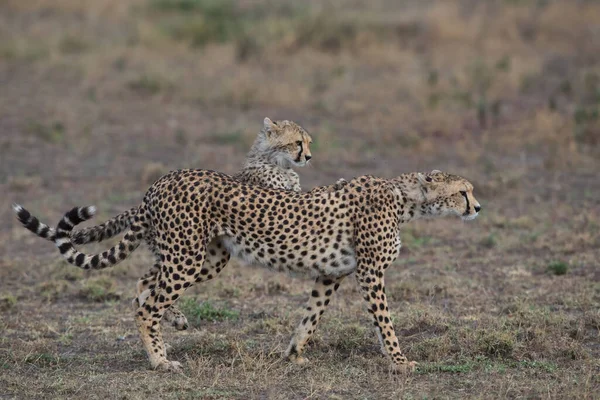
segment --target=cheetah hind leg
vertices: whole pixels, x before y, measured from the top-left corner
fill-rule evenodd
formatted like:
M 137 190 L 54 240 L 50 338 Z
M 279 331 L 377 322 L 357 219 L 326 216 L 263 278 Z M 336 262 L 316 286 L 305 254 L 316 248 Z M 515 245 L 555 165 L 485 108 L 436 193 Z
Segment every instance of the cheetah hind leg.
M 187 288 L 198 282 L 202 282 L 213 279 L 225 267 L 230 256 L 219 241 L 210 241 L 209 246 L 199 249 L 191 259 L 192 252 L 188 251 L 188 259 L 192 260 L 192 264 L 188 270 L 197 272 L 191 275 L 186 274 L 173 281 L 164 279 L 162 272 L 158 273 L 154 289 L 143 292 L 144 297 L 144 304 L 137 305 L 136 322 L 144 346 L 150 360 L 151 366 L 155 369 L 160 369 L 170 371 L 180 371 L 180 363 L 168 360 L 166 356 L 166 349 L 162 337 L 160 320 L 163 318 L 164 314 L 171 306 L 184 292 Z M 166 270 L 173 265 L 164 265 L 160 270 Z
M 196 282 L 201 282 L 210 280 L 217 276 L 227 264 L 230 258 L 230 254 L 225 248 L 220 238 L 215 238 L 208 245 L 204 264 L 200 272 L 200 276 L 196 278 Z M 188 328 L 188 321 L 184 314 L 176 307 L 172 305 L 165 313 L 163 319 L 168 321 L 178 330 L 184 330 Z
M 137 294 L 137 298 L 133 300 L 133 306 L 135 310 L 140 304 L 143 305 L 151 290 L 155 288 L 158 274 L 160 271 L 160 264 L 157 262 L 143 277 L 139 279 L 136 286 Z M 176 330 L 186 330 L 189 326 L 188 321 L 184 314 L 174 305 L 166 310 L 162 320 L 171 324 Z

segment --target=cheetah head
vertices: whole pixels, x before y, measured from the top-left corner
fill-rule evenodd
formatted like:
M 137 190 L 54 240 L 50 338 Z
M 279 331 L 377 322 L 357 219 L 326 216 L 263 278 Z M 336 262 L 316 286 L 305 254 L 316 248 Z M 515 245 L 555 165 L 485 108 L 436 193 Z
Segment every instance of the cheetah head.
M 300 126 L 292 121 L 285 120 L 279 121 L 273 121 L 269 118 L 265 118 L 263 131 L 265 134 L 266 146 L 271 149 L 275 157 L 276 162 L 281 166 L 287 168 L 291 166 L 302 167 L 306 166 L 312 157 L 310 149 L 312 142 L 311 136 Z
M 417 177 L 421 192 L 425 200 L 421 206 L 421 211 L 424 217 L 433 217 L 454 215 L 459 216 L 464 220 L 471 220 L 477 217 L 481 208 L 480 204 L 473 195 L 473 185 L 468 181 L 460 176 L 448 174 L 435 170 L 428 174 L 417 173 Z

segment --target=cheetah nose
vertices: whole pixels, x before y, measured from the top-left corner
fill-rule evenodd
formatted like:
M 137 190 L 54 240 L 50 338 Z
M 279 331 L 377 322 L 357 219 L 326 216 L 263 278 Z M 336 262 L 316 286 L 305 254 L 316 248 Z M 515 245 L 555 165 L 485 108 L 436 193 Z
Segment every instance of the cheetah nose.
M 481 210 L 481 206 L 479 205 L 475 206 L 474 205 L 474 209 L 477 213 L 478 212 Z
M 305 155 L 306 162 L 307 161 L 308 161 L 313 157 L 310 155 Z

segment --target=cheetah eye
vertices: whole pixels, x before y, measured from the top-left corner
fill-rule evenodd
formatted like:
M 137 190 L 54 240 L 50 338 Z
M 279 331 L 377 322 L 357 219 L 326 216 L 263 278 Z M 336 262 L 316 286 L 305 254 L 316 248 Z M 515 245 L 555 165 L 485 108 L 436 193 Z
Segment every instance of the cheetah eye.
M 302 141 L 298 141 L 295 143 L 299 146 L 302 146 Z
M 460 191 L 460 194 L 465 197 L 467 196 L 467 195 L 466 191 Z

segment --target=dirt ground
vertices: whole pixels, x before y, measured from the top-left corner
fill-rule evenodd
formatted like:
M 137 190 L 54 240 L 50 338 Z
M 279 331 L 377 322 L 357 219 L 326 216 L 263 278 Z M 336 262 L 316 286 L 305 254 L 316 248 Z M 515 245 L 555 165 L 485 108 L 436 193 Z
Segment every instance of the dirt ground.
M 462 399 L 469 398 L 600 399 L 600 3 L 580 0 L 550 1 L 362 1 L 204 0 L 4 0 L 0 8 L 0 399 L 139 399 Z M 20 227 L 9 205 L 17 201 L 53 225 L 71 206 L 96 204 L 100 212 L 94 224 L 139 203 L 147 187 L 164 172 L 178 168 L 203 168 L 235 173 L 266 116 L 297 121 L 315 137 L 312 166 L 299 171 L 304 189 L 363 174 L 391 177 L 404 172 L 438 169 L 466 176 L 483 208 L 479 218 L 467 224 L 455 219 L 415 222 L 405 228 L 402 253 L 385 277 L 396 332 L 408 357 L 419 362 L 418 371 L 407 377 L 391 376 L 353 278 L 343 283 L 307 351 L 308 367 L 289 365 L 281 356 L 299 319 L 312 282 L 301 276 L 290 276 L 232 261 L 220 278 L 189 290 L 180 303 L 193 325 L 185 332 L 163 329 L 171 358 L 184 364 L 183 375 L 151 371 L 135 327 L 130 303 L 136 280 L 152 264 L 148 249 L 138 250 L 129 260 L 110 270 L 83 272 L 62 261 L 55 247 Z M 85 247 L 87 252 L 99 251 L 115 241 Z

